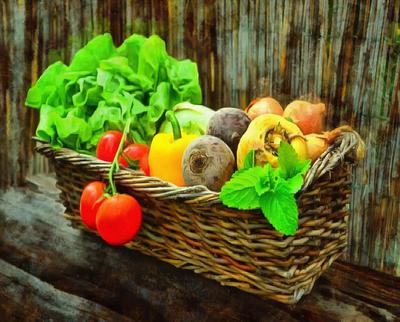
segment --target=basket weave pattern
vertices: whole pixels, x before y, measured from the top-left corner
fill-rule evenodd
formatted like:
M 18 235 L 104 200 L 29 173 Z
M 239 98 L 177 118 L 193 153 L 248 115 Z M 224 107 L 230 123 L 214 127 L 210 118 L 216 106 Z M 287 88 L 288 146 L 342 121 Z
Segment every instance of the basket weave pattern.
M 155 257 L 179 267 L 192 270 L 225 285 L 233 286 L 254 294 L 286 303 L 295 303 L 305 294 L 310 292 L 316 280 L 344 251 L 347 241 L 347 217 L 349 213 L 349 199 L 351 192 L 351 180 L 352 160 L 348 157 L 357 143 L 357 136 L 352 133 L 344 133 L 314 164 L 307 174 L 303 188 L 298 198 L 299 214 L 299 228 L 295 236 L 284 236 L 272 228 L 261 213 L 257 211 L 246 212 L 227 208 L 220 203 L 218 193 L 212 192 L 202 186 L 179 188 L 156 178 L 146 177 L 140 172 L 122 168 L 114 177 L 119 191 L 133 195 L 143 206 L 143 222 L 141 230 L 134 240 L 125 246 Z M 65 216 L 80 228 L 88 230 L 82 225 L 79 214 L 79 202 L 81 191 L 86 184 L 94 180 L 107 180 L 107 174 L 110 164 L 89 156 L 83 155 L 68 149 L 55 150 L 49 144 L 39 143 L 35 149 L 50 158 L 54 165 L 57 177 L 57 185 L 61 192 L 60 196 L 67 209 Z

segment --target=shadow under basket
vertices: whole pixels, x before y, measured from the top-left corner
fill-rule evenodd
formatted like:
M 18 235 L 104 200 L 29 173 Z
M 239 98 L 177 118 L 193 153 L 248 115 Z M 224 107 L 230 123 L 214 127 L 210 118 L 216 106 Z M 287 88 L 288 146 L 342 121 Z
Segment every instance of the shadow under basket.
M 306 174 L 302 190 L 298 196 L 299 218 L 299 228 L 294 236 L 285 236 L 274 230 L 259 211 L 241 211 L 225 207 L 221 204 L 218 193 L 210 191 L 205 186 L 178 187 L 156 178 L 144 176 L 141 172 L 122 168 L 114 177 L 119 192 L 127 193 L 135 197 L 143 207 L 143 223 L 139 234 L 125 246 L 169 263 L 177 267 L 188 269 L 214 280 L 223 285 L 232 286 L 257 295 L 285 303 L 297 303 L 304 294 L 310 292 L 316 280 L 345 250 L 347 243 L 347 220 L 349 213 L 349 200 L 351 193 L 351 175 L 354 162 L 353 153 L 360 140 L 357 132 L 346 132 L 341 135 L 313 165 Z M 81 192 L 85 185 L 94 180 L 102 180 L 106 182 L 110 163 L 67 149 L 54 149 L 49 144 L 38 141 L 36 147 L 37 152 L 45 155 L 53 162 L 57 177 L 57 185 L 61 192 L 60 196 L 66 208 L 65 216 L 80 228 L 89 231 L 81 222 L 79 212 L 79 203 Z

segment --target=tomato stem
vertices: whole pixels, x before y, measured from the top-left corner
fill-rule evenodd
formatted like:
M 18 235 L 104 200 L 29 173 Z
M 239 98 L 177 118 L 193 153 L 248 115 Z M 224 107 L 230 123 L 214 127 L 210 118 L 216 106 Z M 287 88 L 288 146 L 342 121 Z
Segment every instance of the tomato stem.
M 111 165 L 108 176 L 109 182 L 109 184 L 111 188 L 111 194 L 114 195 L 117 193 L 116 187 L 113 178 L 114 173 L 119 171 L 119 169 L 118 158 L 121 153 L 122 152 L 125 141 L 130 128 L 131 120 L 132 119 L 128 119 L 127 123 L 126 123 L 124 128 L 122 137 L 116 154 Z

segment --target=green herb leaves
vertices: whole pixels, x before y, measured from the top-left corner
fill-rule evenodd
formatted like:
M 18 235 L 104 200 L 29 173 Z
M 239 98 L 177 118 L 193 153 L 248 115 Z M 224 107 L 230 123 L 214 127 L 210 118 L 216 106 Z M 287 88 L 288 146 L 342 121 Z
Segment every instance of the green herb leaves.
M 292 235 L 297 231 L 298 225 L 298 210 L 296 200 L 294 194 L 300 190 L 303 183 L 303 176 L 310 167 L 310 160 L 303 161 L 299 159 L 295 151 L 291 145 L 285 142 L 281 142 L 278 152 L 278 156 L 279 168 L 273 168 L 270 164 L 266 164 L 264 167 L 254 166 L 255 152 L 251 151 L 245 158 L 245 168 L 238 171 L 231 178 L 222 188 L 220 195 L 220 199 L 224 205 L 244 210 L 255 209 L 261 208 L 264 215 L 276 230 L 286 235 Z
M 166 111 L 172 109 L 177 103 L 188 101 L 197 104 L 201 104 L 201 92 L 196 64 L 188 60 L 179 61 L 168 55 L 164 41 L 154 34 L 148 38 L 135 34 L 126 39 L 120 47 L 116 48 L 109 33 L 95 37 L 76 53 L 69 66 L 59 62 L 50 65 L 28 92 L 25 105 L 40 109 L 40 123 L 35 135 L 57 147 L 67 147 L 80 151 L 88 152 L 93 151 L 102 133 L 109 130 L 121 130 L 128 119 L 133 120 L 130 135 L 138 143 L 149 143 L 163 119 Z
M 297 231 L 298 225 L 298 211 L 296 201 L 293 194 L 289 193 L 285 190 L 281 191 L 271 191 L 260 196 L 260 204 L 262 212 L 275 229 L 287 235 L 293 235 Z
M 254 166 L 255 164 L 255 152 L 254 150 L 250 150 L 248 154 L 246 156 L 244 162 L 244 168 L 249 168 Z
M 260 180 L 261 177 L 263 177 L 264 172 L 262 167 L 254 167 L 242 170 L 235 173 L 227 184 L 225 184 L 221 192 L 220 197 L 224 204 L 229 205 L 242 210 L 255 209 L 260 208 L 259 197 L 256 190 L 256 186 Z
M 288 179 L 293 177 L 296 175 L 301 174 L 301 175 L 305 174 L 308 169 L 310 165 L 311 160 L 299 160 L 296 152 L 291 145 L 283 141 L 280 145 L 278 153 L 278 160 L 280 173 L 283 178 Z

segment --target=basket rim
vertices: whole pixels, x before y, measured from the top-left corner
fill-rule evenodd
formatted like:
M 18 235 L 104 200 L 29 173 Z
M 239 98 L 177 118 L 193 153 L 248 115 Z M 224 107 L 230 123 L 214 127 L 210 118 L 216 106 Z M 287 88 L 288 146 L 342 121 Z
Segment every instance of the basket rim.
M 209 190 L 205 185 L 198 185 L 186 187 L 179 187 L 171 183 L 162 180 L 156 177 L 146 176 L 143 172 L 120 166 L 120 170 L 114 174 L 114 178 L 120 184 L 133 182 L 137 185 L 143 186 L 144 190 L 148 189 L 152 197 L 163 199 L 184 199 L 186 203 L 200 204 L 206 202 L 207 205 L 214 204 L 222 204 L 219 198 L 219 192 Z M 361 139 L 358 133 L 355 130 L 341 133 L 329 147 L 312 165 L 305 175 L 303 186 L 301 190 L 303 192 L 309 189 L 315 181 L 339 165 L 360 143 Z M 83 166 L 89 170 L 103 174 L 107 173 L 112 163 L 97 159 L 96 157 L 78 152 L 68 148 L 55 148 L 49 143 L 37 137 L 31 138 L 36 142 L 35 151 L 53 159 L 67 161 Z M 350 161 L 354 162 L 354 158 Z

